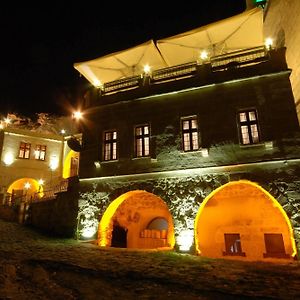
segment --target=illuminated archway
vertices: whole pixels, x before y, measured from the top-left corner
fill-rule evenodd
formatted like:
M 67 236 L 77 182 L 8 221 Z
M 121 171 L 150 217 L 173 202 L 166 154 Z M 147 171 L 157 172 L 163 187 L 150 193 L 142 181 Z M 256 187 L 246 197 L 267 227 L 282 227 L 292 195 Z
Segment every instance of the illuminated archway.
M 172 217 L 166 204 L 162 199 L 155 195 L 145 191 L 138 190 L 125 193 L 113 201 L 108 207 L 102 217 L 99 225 L 98 238 L 98 244 L 101 246 L 111 246 L 114 233 L 114 223 L 126 230 L 127 234 L 127 239 L 126 244 L 127 248 L 133 248 L 140 249 L 145 248 L 149 249 L 166 247 L 173 248 L 175 243 L 174 234 L 174 227 Z M 158 218 L 163 219 L 167 222 L 167 230 L 158 228 L 149 228 L 149 224 Z
M 70 151 L 67 155 L 64 161 L 63 168 L 63 178 L 65 179 L 74 176 L 76 176 L 78 172 L 79 157 L 79 153 L 72 150 L 70 150 Z
M 15 199 L 19 198 L 23 198 L 23 200 L 29 200 L 34 194 L 38 195 L 39 198 L 43 196 L 43 188 L 38 181 L 32 178 L 22 178 L 13 182 L 9 187 L 7 191 L 7 193 L 11 194 Z
M 214 191 L 203 201 L 195 220 L 195 242 L 197 253 L 207 257 L 243 259 L 252 261 L 261 260 L 293 259 L 297 252 L 291 224 L 289 219 L 281 206 L 274 197 L 256 183 L 244 180 L 227 183 Z

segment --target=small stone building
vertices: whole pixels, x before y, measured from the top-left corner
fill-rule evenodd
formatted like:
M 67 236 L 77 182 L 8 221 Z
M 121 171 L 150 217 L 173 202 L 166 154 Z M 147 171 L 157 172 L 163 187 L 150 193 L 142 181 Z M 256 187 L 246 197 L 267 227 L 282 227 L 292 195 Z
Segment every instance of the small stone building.
M 84 119 L 81 124 L 82 136 L 82 150 L 80 154 L 79 183 L 79 206 L 77 236 L 82 239 L 97 239 L 99 246 L 125 247 L 133 249 L 176 249 L 210 257 L 251 260 L 291 260 L 297 258 L 297 245 L 300 241 L 300 217 L 298 208 L 300 204 L 300 141 L 299 128 L 290 79 L 291 69 L 287 66 L 285 58 L 286 49 L 257 45 L 253 36 L 253 45 L 236 50 L 230 50 L 213 53 L 211 49 L 207 58 L 203 52 L 198 60 L 171 64 L 172 56 L 163 57 L 168 66 L 151 69 L 147 68 L 140 74 L 127 75 L 119 79 L 101 81 L 101 69 L 96 61 L 83 63 L 75 66 L 91 82 L 98 86 L 88 91 L 85 104 Z M 141 45 L 105 58 L 110 60 L 115 56 L 119 60 L 129 57 L 129 63 L 143 48 L 145 56 L 150 50 Z M 222 26 L 237 22 L 253 13 L 258 13 L 256 9 L 223 21 Z M 107 68 L 104 63 L 102 71 Z M 140 66 L 136 63 L 135 70 Z

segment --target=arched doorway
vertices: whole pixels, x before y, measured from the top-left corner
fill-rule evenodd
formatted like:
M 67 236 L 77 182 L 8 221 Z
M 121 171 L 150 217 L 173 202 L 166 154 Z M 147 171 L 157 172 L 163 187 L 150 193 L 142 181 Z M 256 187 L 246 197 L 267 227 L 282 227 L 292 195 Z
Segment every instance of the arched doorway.
M 200 208 L 195 221 L 195 243 L 198 254 L 209 257 L 243 259 L 252 261 L 263 260 L 294 259 L 296 252 L 296 247 L 291 224 L 285 212 L 279 203 L 270 194 L 257 184 L 244 180 L 227 183 L 213 192 L 205 199 Z
M 64 179 L 78 175 L 79 161 L 79 152 L 76 152 L 72 150 L 70 150 L 66 157 L 64 161 L 63 168 L 63 177 Z
M 14 203 L 18 203 L 22 201 L 24 202 L 28 201 L 34 197 L 39 198 L 43 196 L 43 186 L 36 180 L 32 178 L 22 178 L 13 182 L 9 187 L 7 191 L 7 195 L 8 194 L 10 198 L 10 202 Z
M 113 201 L 102 216 L 99 226 L 98 239 L 98 244 L 101 246 L 123 247 L 141 249 L 174 248 L 174 227 L 172 217 L 166 204 L 162 199 L 155 195 L 145 191 L 137 190 L 125 193 Z

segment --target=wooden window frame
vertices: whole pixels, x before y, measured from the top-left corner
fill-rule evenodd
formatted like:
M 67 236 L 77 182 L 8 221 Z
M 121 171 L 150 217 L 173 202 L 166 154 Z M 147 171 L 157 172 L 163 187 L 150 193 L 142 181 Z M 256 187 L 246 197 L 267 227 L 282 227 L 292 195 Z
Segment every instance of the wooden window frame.
M 46 145 L 40 145 L 40 144 L 35 146 L 35 150 L 34 155 L 36 160 L 45 161 L 46 157 L 46 153 L 47 147 Z M 44 154 L 43 156 L 40 154 Z
M 30 159 L 31 145 L 30 143 L 22 142 L 20 142 L 19 149 L 18 158 L 23 159 Z
M 116 130 L 108 130 L 103 133 L 103 161 L 114 161 L 118 159 L 117 150 L 118 135 Z
M 187 117 L 181 118 L 181 122 L 182 142 L 182 148 L 184 152 L 190 152 L 197 151 L 200 149 L 199 130 L 198 120 L 197 116 L 190 116 L 192 117 Z M 195 145 L 193 136 L 196 132 L 197 137 L 197 141 Z M 186 130 L 184 127 L 184 123 L 188 121 L 188 127 Z M 193 128 L 192 123 L 194 120 L 197 128 Z M 185 145 L 189 145 L 188 147 Z
M 135 126 L 134 130 L 135 142 L 135 157 L 138 158 L 145 157 L 149 157 L 150 155 L 150 125 L 148 124 L 141 124 L 143 125 L 139 125 Z M 140 134 L 138 133 L 137 132 L 138 129 L 141 129 L 141 133 Z M 147 131 L 146 129 L 147 127 Z
M 261 141 L 261 136 L 258 119 L 258 114 L 256 109 L 243 109 L 245 110 L 240 110 L 237 115 L 240 139 L 241 144 L 246 146 L 248 145 L 252 145 L 259 144 Z M 246 119 L 247 120 L 241 120 L 241 114 L 245 113 Z M 255 117 L 255 119 L 251 119 L 251 113 L 253 113 Z M 255 135 L 255 130 L 257 134 L 257 138 Z M 246 141 L 246 137 L 248 141 L 247 143 Z

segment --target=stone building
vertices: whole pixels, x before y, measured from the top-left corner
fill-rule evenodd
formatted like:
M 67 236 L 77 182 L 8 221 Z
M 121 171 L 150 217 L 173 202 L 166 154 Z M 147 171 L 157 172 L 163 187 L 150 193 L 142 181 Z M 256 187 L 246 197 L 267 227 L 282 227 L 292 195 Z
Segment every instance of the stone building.
M 298 116 L 298 120 L 300 123 L 300 55 L 299 51 L 300 43 L 300 35 L 299 31 L 300 25 L 300 2 L 297 0 L 265 0 L 261 1 L 257 0 L 247 0 L 248 8 L 252 8 L 255 4 L 262 2 L 264 6 L 264 33 L 266 37 L 272 38 L 275 47 L 286 47 L 286 58 L 288 66 L 292 71 L 290 77 L 290 79 L 295 100 L 296 108 Z
M 85 105 L 84 118 L 81 124 L 82 136 L 82 150 L 80 154 L 79 187 L 79 206 L 77 236 L 83 239 L 97 239 L 99 245 L 116 247 L 176 249 L 210 257 L 218 257 L 251 260 L 289 260 L 297 258 L 297 244 L 300 240 L 300 217 L 298 210 L 300 203 L 300 142 L 299 127 L 290 79 L 291 70 L 286 63 L 286 47 L 265 47 L 262 32 L 262 10 L 255 8 L 233 17 L 187 33 L 154 42 L 150 42 L 92 61 L 75 64 L 75 68 L 97 87 L 89 90 Z M 218 39 L 212 44 L 207 44 L 203 39 L 209 35 Z M 108 74 L 107 69 L 121 62 Z M 191 45 L 198 40 L 200 45 Z
M 67 189 L 67 178 L 78 175 L 79 153 L 72 150 L 68 145 L 71 136 L 66 136 L 57 132 L 40 128 L 41 126 L 33 129 L 34 125 L 25 127 L 19 120 L 17 124 L 10 124 L 1 121 L 0 138 L 0 157 L 1 161 L 0 170 L 0 201 L 1 205 L 0 210 L 0 216 L 7 219 L 18 218 L 17 214 L 12 213 L 21 209 L 19 222 L 24 222 L 24 210 L 30 203 L 55 198 L 55 193 Z

